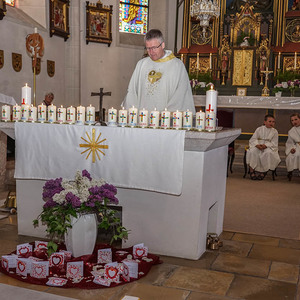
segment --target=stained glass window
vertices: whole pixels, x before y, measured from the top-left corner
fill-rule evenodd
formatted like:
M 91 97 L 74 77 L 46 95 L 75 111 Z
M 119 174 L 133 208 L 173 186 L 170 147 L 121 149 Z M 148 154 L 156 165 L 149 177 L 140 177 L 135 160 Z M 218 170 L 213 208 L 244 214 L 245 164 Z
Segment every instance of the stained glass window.
M 122 32 L 138 34 L 146 34 L 147 30 L 148 22 L 148 16 L 149 0 L 124 0 L 120 1 L 119 10 L 119 31 Z
M 15 6 L 15 0 L 5 0 L 6 4 L 10 6 Z

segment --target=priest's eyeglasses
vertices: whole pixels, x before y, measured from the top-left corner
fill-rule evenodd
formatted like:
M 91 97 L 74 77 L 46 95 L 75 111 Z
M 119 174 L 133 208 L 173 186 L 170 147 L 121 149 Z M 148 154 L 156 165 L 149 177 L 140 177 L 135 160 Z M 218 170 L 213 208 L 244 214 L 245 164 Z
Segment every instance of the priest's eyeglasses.
M 158 49 L 162 44 L 164 42 L 162 42 L 157 46 L 149 47 L 145 47 L 145 50 L 149 51 Z

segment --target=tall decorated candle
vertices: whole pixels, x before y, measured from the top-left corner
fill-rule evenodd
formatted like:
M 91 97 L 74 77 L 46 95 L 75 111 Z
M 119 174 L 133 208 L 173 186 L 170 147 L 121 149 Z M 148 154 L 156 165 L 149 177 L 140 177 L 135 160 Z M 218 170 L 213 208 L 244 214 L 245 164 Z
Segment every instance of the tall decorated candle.
M 182 128 L 182 112 L 181 112 L 177 110 L 176 112 L 173 112 L 173 118 L 172 116 L 173 124 L 173 128 L 178 129 Z
M 128 125 L 132 127 L 133 127 L 137 126 L 137 122 L 138 118 L 137 117 L 138 113 L 138 109 L 133 106 L 130 109 L 129 107 L 128 114 Z
M 66 120 L 68 124 L 74 124 L 75 122 L 75 107 L 71 106 L 67 108 L 67 112 L 66 116 L 67 120 Z
M 43 103 L 39 105 L 38 106 L 38 113 L 37 111 L 38 115 L 38 122 L 44 123 L 46 120 L 46 112 L 47 108 Z
M 185 112 L 184 110 L 183 117 L 183 128 L 189 130 L 192 128 L 193 124 L 193 114 L 188 108 Z
M 1 111 L 2 121 L 7 122 L 11 120 L 11 110 L 9 105 L 3 105 Z
M 29 108 L 29 112 L 28 121 L 31 122 L 36 122 L 37 120 L 37 107 L 33 106 L 33 104 L 31 104 Z
M 61 108 L 60 106 L 57 110 L 57 122 L 61 124 L 65 123 L 66 121 L 66 108 L 64 108 L 61 104 Z
M 117 109 L 114 109 L 113 107 L 109 109 L 108 110 L 108 126 L 117 126 Z
M 17 122 L 20 121 L 21 117 L 21 106 L 20 106 L 17 104 L 13 106 L 13 108 L 12 117 L 13 121 Z
M 119 126 L 124 127 L 127 125 L 127 110 L 124 109 L 124 106 L 120 111 L 119 109 L 118 116 L 118 122 Z
M 216 116 L 214 112 L 209 112 L 211 113 L 206 113 L 206 120 L 205 129 L 208 131 L 215 131 L 216 129 Z
M 47 109 L 48 109 L 48 122 L 51 123 L 55 123 L 56 121 L 56 112 L 57 110 L 55 105 L 51 104 L 52 105 L 49 105 Z
M 90 125 L 95 123 L 95 107 L 94 107 L 90 104 L 91 105 L 86 108 L 86 124 Z
M 152 128 L 158 128 L 159 126 L 159 124 L 160 112 L 156 110 L 156 107 L 153 112 L 152 110 L 150 113 L 149 120 L 150 118 L 149 125 Z
M 76 116 L 76 124 L 80 125 L 84 125 L 85 123 L 85 107 L 80 105 L 80 106 L 77 107 L 76 114 L 77 118 Z
M 196 128 L 200 131 L 204 130 L 205 128 L 205 113 L 200 110 L 200 111 L 196 113 Z
M 165 110 L 161 112 L 161 128 L 167 129 L 170 128 L 171 113 L 168 110 L 167 112 L 167 108 L 165 108 Z
M 23 88 L 22 86 L 22 103 L 24 100 L 25 104 L 30 105 L 31 103 L 31 89 L 27 84 L 27 82 Z
M 143 129 L 144 128 L 148 126 L 148 109 L 147 111 L 144 107 L 143 109 L 139 111 L 139 115 L 138 119 L 139 127 L 140 125 Z
M 215 89 L 214 91 L 214 86 L 212 83 L 210 86 L 210 90 L 206 91 L 206 113 L 214 112 L 216 115 L 217 111 L 217 101 L 218 93 Z
M 21 121 L 26 122 L 28 121 L 29 113 L 29 105 L 26 104 L 24 99 L 23 98 L 23 102 L 21 106 Z

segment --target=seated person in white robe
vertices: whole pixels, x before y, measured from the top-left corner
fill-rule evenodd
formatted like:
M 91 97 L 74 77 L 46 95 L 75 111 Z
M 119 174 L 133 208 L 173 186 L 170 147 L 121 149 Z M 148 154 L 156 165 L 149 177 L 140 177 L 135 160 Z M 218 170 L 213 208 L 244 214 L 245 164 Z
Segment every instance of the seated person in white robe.
M 150 111 L 156 109 L 161 111 L 166 109 L 170 111 L 185 111 L 188 109 L 195 114 L 195 108 L 190 84 L 188 75 L 184 65 L 181 60 L 176 58 L 170 50 L 165 50 L 165 43 L 161 32 L 156 29 L 152 29 L 145 35 L 145 47 L 149 56 L 140 60 L 137 64 L 130 81 L 128 88 L 128 92 L 122 104 L 127 109 L 133 106 L 139 109 L 145 108 Z
M 291 179 L 292 173 L 292 171 L 297 169 L 300 170 L 300 117 L 299 113 L 296 113 L 291 115 L 290 120 L 293 126 L 289 131 L 288 134 L 288 139 L 287 139 L 285 152 L 287 156 L 286 159 L 286 163 L 288 174 L 288 178 Z
M 249 141 L 249 149 L 247 152 L 246 161 L 250 168 L 250 178 L 254 180 L 261 180 L 265 177 L 267 170 L 275 170 L 280 162 L 280 158 L 278 152 L 278 131 L 274 128 L 275 124 L 275 118 L 271 115 L 266 115 L 265 118 L 264 125 L 257 128 L 252 136 Z

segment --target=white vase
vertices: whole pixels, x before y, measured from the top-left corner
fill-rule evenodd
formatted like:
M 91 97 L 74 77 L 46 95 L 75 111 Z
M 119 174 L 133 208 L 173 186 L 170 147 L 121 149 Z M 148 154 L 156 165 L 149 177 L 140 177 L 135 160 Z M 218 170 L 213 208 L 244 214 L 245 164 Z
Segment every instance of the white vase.
M 279 91 L 275 93 L 275 97 L 281 97 L 282 96 L 282 92 L 280 91 Z
M 82 214 L 77 218 L 71 217 L 71 222 L 72 228 L 69 228 L 65 236 L 65 242 L 67 250 L 72 252 L 74 257 L 78 257 L 84 255 L 92 254 L 96 242 L 98 229 L 97 224 L 97 219 L 96 214 Z

